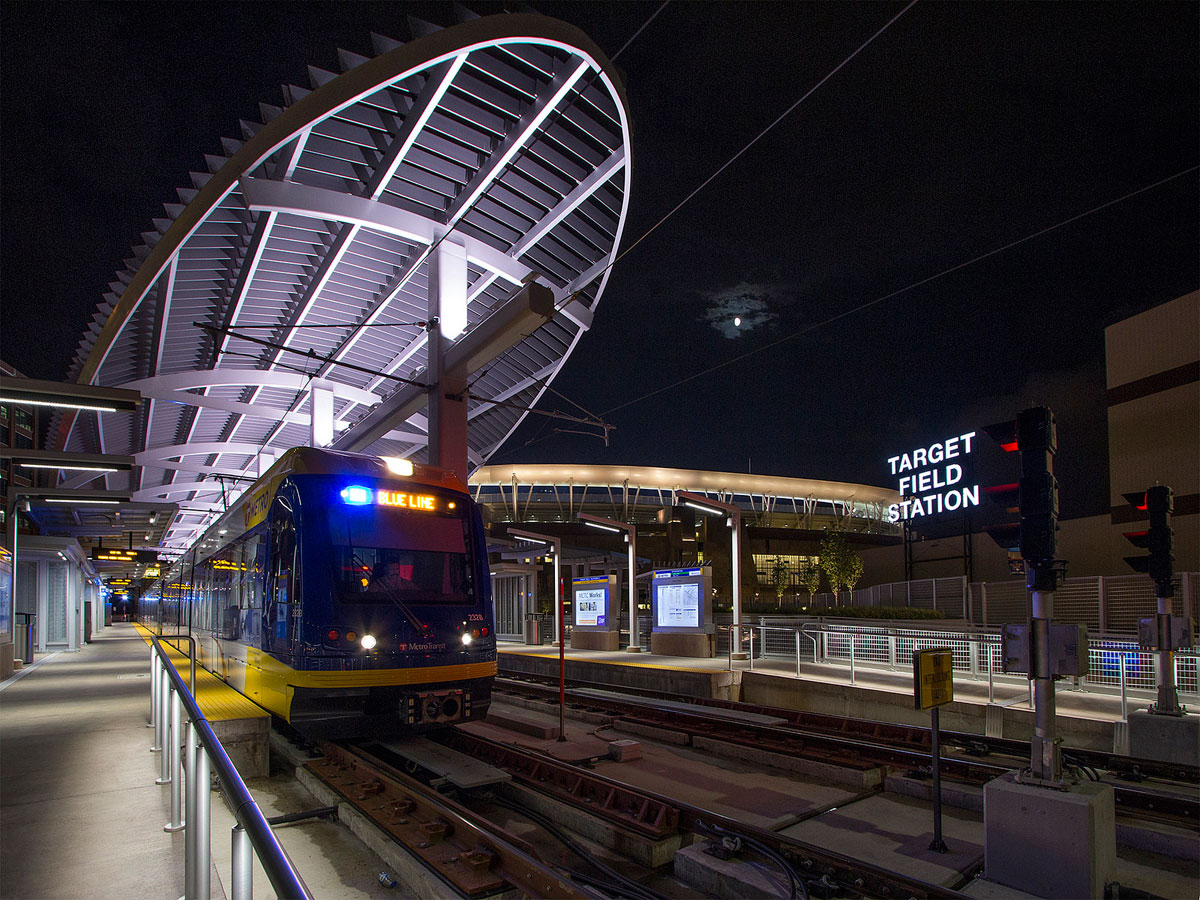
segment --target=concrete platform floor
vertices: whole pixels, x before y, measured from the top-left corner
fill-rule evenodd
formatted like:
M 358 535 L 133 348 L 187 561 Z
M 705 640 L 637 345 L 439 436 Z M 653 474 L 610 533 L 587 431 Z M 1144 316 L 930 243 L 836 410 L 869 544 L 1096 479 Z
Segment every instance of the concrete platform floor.
M 162 829 L 171 816 L 169 787 L 154 784 L 161 767 L 159 754 L 150 752 L 152 732 L 146 725 L 149 714 L 149 650 L 132 625 L 117 622 L 77 652 L 48 654 L 0 685 L 0 900 L 176 898 L 184 893 L 184 833 L 169 834 Z M 377 882 L 382 864 L 347 831 L 333 822 L 310 821 L 276 829 L 276 833 L 315 897 L 325 898 L 394 898 L 396 893 Z M 248 780 L 248 786 L 267 816 L 313 809 L 318 803 L 290 778 Z M 230 871 L 230 832 L 235 820 L 217 792 L 212 793 L 212 897 L 226 898 Z M 261 868 L 256 866 L 255 897 L 275 896 Z

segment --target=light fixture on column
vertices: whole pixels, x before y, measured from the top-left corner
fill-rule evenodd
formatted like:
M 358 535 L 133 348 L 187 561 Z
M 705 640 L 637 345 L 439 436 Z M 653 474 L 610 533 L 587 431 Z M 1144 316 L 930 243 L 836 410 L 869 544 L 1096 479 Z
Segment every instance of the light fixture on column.
M 636 611 L 636 529 L 634 525 L 587 513 L 579 512 L 578 519 L 590 527 L 616 533 L 623 533 L 627 544 L 628 558 L 627 563 L 628 571 L 630 636 L 626 652 L 640 652 L 640 642 L 638 634 Z

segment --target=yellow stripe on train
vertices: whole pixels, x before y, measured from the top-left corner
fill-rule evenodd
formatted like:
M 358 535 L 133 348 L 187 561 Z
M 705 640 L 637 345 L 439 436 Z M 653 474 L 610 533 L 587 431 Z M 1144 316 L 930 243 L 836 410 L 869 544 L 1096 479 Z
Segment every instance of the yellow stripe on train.
M 495 676 L 498 671 L 498 661 L 455 665 L 396 669 L 371 669 L 340 671 L 309 671 L 292 669 L 257 648 L 248 648 L 244 692 L 249 698 L 285 718 L 289 716 L 294 688 L 329 689 L 447 683 Z

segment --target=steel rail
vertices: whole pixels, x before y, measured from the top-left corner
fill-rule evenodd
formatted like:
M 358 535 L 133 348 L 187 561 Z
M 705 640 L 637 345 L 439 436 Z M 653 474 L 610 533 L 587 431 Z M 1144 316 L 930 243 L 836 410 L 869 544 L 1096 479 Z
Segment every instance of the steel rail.
M 163 668 L 183 706 L 202 746 L 197 752 L 206 754 L 237 820 L 244 829 L 277 896 L 283 900 L 312 900 L 312 896 L 284 850 L 272 832 L 270 826 L 186 685 L 167 655 L 158 636 L 148 635 L 163 664 Z M 200 862 L 206 867 L 210 864 L 207 859 Z
M 497 833 L 495 826 L 467 808 L 401 772 L 362 748 L 320 743 L 324 758 L 309 762 L 306 768 L 381 828 L 405 845 L 427 868 L 468 896 L 485 896 L 503 888 L 506 883 L 521 890 L 529 897 L 574 900 L 597 900 L 604 896 L 567 878 L 539 858 L 535 848 L 510 835 Z
M 852 893 L 868 897 L 940 898 L 944 900 L 960 900 L 966 896 L 958 891 L 905 876 L 872 864 L 790 838 L 687 803 L 681 800 L 630 786 L 592 771 L 527 750 L 459 730 L 450 730 L 438 737 L 449 746 L 502 767 L 526 787 L 546 794 L 546 782 L 564 783 L 584 778 L 593 783 L 592 793 L 613 790 L 640 795 L 643 804 L 669 808 L 681 831 L 705 834 L 708 824 L 747 835 L 783 854 L 798 867 L 798 872 L 817 880 L 826 877 L 834 880 Z M 552 778 L 548 777 L 549 770 L 558 770 Z
M 847 733 L 846 721 L 838 717 L 802 714 L 789 710 L 685 697 L 695 711 L 657 709 L 652 700 L 633 697 L 598 698 L 577 692 L 571 699 L 577 704 L 590 703 L 617 712 L 615 716 L 632 721 L 647 719 L 647 709 L 657 712 L 657 718 L 647 722 L 661 728 L 667 719 L 671 728 L 690 733 L 701 733 L 732 743 L 828 761 L 830 755 L 841 756 L 846 765 L 869 763 L 923 769 L 929 764 L 928 728 L 869 722 L 863 726 L 869 737 Z M 1123 814 L 1195 830 L 1200 828 L 1200 801 L 1194 796 L 1111 783 L 1116 805 Z M 1020 766 L 953 755 L 942 755 L 942 772 L 969 783 L 980 784 Z M 963 746 L 982 745 L 992 752 L 995 747 L 1019 760 L 1028 755 L 1028 745 L 1018 741 L 990 739 L 977 735 L 941 732 L 946 740 Z M 800 725 L 775 726 L 704 716 L 704 706 L 770 715 L 804 723 Z M 1155 766 L 1152 762 L 1134 761 L 1135 766 L 1145 762 L 1146 770 L 1173 773 L 1180 766 Z M 1090 760 L 1094 751 L 1067 750 L 1068 757 Z M 511 683 L 505 686 L 544 693 L 528 684 Z M 1111 760 L 1109 755 L 1097 754 L 1103 761 Z M 1104 761 L 1092 768 L 1108 768 Z M 736 727 L 742 734 L 728 733 Z

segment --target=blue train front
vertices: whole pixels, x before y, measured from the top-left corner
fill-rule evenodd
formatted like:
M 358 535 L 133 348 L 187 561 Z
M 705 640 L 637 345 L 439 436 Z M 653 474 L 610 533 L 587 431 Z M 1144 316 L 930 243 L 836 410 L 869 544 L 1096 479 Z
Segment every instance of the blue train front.
M 479 512 L 454 473 L 397 460 L 297 447 L 284 455 L 172 570 L 162 586 L 159 618 L 164 632 L 189 627 L 201 642 L 201 663 L 309 737 L 347 737 L 422 732 L 485 715 L 496 670 L 496 647 L 485 542 Z

